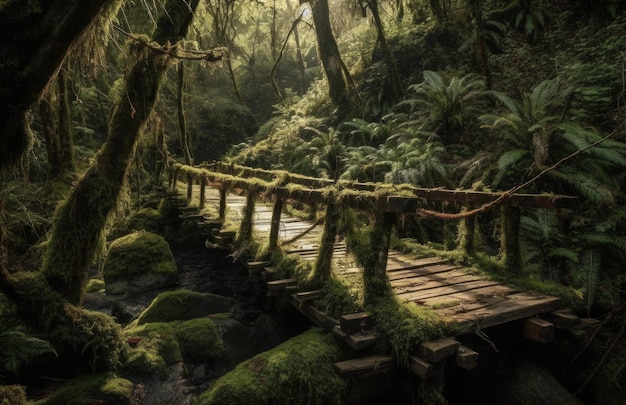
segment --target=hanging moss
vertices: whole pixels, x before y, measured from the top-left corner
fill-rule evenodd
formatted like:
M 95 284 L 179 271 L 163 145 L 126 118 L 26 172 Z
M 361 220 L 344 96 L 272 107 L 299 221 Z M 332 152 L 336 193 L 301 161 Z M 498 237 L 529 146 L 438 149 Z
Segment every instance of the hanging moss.
M 169 323 L 159 322 L 155 322 L 127 328 L 124 332 L 125 337 L 139 341 L 130 349 L 128 360 L 126 363 L 125 368 L 131 371 L 143 374 L 153 374 L 161 377 L 166 375 L 167 366 L 183 361 L 180 347 L 173 327 Z
M 233 370 L 216 381 L 211 388 L 200 395 L 192 404 L 197 405 L 225 404 L 234 405 L 247 405 L 253 403 L 259 405 L 271 405 L 275 404 L 294 405 L 304 404 L 317 405 L 328 405 L 345 403 L 344 395 L 347 383 L 333 370 L 333 364 L 345 356 L 334 338 L 318 329 L 312 329 L 274 348 L 240 364 Z
M 52 395 L 45 400 L 45 405 L 92 405 L 95 403 L 103 403 L 121 405 L 129 405 L 133 404 L 132 398 L 134 389 L 134 384 L 130 381 L 119 377 L 110 373 L 100 373 L 102 374 L 89 375 L 73 379 L 69 381 L 52 393 Z
M 173 325 L 183 356 L 191 359 L 197 362 L 206 362 L 218 359 L 224 355 L 225 349 L 224 344 L 219 335 L 213 321 L 208 318 L 198 318 L 178 323 Z

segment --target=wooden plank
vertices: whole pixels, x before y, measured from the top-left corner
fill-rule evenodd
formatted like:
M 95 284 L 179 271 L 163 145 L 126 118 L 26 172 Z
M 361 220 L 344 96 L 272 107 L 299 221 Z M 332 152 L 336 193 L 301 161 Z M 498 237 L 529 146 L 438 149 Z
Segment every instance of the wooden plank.
M 338 325 L 333 328 L 333 335 L 345 343 L 354 350 L 361 350 L 373 346 L 377 342 L 378 338 L 373 332 L 368 332 L 352 334 L 348 334 L 342 331 L 339 325 Z
M 434 265 L 448 263 L 448 260 L 438 257 L 432 257 L 417 259 L 411 259 L 404 256 L 398 256 L 398 252 L 396 255 L 392 255 L 390 250 L 390 258 L 388 261 L 387 272 L 397 271 L 395 270 L 414 269 Z M 401 257 L 405 260 L 400 260 L 400 257 Z
M 340 327 L 342 331 L 348 334 L 352 334 L 362 332 L 372 327 L 372 317 L 368 313 L 364 312 L 360 312 L 358 313 L 348 314 L 340 316 Z
M 388 355 L 374 355 L 335 363 L 334 362 L 334 367 L 337 373 L 341 376 L 354 376 L 367 374 L 371 375 L 388 371 L 396 367 L 396 363 L 393 357 Z
M 479 357 L 478 353 L 466 347 L 467 346 L 460 345 L 457 349 L 455 357 L 455 364 L 459 367 L 466 370 L 474 370 L 477 366 L 478 357 Z
M 559 310 L 551 313 L 549 316 L 550 322 L 554 323 L 555 327 L 562 329 L 570 330 L 580 325 L 581 322 L 579 317 L 572 313 L 568 311 L 563 310 Z
M 446 296 L 452 294 L 490 286 L 498 285 L 497 281 L 485 280 L 480 280 L 476 281 L 472 281 L 464 283 L 461 283 L 449 286 L 445 286 L 422 291 L 412 292 L 404 294 L 398 294 L 398 297 L 404 300 L 416 302 L 419 302 L 426 299 L 435 297 Z
M 459 293 L 452 294 L 442 297 L 435 297 L 426 300 L 420 301 L 421 304 L 432 307 L 434 312 L 441 316 L 452 316 L 458 313 L 465 313 L 483 308 L 507 300 L 506 296 L 520 291 L 510 286 L 500 284 Z
M 321 290 L 314 290 L 310 291 L 298 292 L 295 294 L 295 298 L 300 302 L 305 302 L 314 300 L 320 297 L 322 292 Z
M 444 280 L 434 280 L 428 277 L 422 277 L 409 279 L 410 282 L 401 283 L 405 285 L 391 284 L 396 294 L 404 294 L 447 286 L 452 286 L 473 281 L 486 280 L 484 276 L 468 275 L 464 275 Z
M 459 335 L 474 332 L 477 328 L 482 329 L 533 316 L 542 313 L 549 312 L 555 310 L 558 306 L 559 299 L 557 297 L 534 294 L 531 292 L 523 292 L 521 293 L 509 295 L 507 300 L 498 303 L 478 310 L 464 313 L 458 313 L 454 316 L 448 317 L 448 321 L 454 321 Z
M 426 276 L 431 274 L 435 274 L 445 272 L 456 269 L 459 269 L 461 266 L 453 264 L 441 264 L 425 267 L 419 267 L 414 269 L 410 267 L 391 272 L 387 272 L 388 280 L 395 280 L 405 278 L 409 278 L 419 276 Z
M 430 379 L 436 377 L 441 377 L 443 374 L 443 365 L 440 363 L 436 364 L 432 364 L 417 356 L 410 356 L 409 361 L 409 367 L 411 371 L 423 379 Z
M 540 343 L 547 343 L 553 341 L 554 337 L 554 324 L 545 320 L 536 317 L 532 317 L 525 320 L 522 330 L 523 336 L 533 341 Z
M 270 281 L 266 282 L 267 290 L 271 292 L 282 291 L 286 286 L 291 285 L 295 285 L 297 282 L 297 280 L 289 278 L 287 279 L 283 279 Z
M 434 341 L 422 343 L 417 349 L 417 353 L 422 359 L 433 363 L 437 363 L 454 354 L 460 345 L 459 342 L 451 338 L 445 338 Z

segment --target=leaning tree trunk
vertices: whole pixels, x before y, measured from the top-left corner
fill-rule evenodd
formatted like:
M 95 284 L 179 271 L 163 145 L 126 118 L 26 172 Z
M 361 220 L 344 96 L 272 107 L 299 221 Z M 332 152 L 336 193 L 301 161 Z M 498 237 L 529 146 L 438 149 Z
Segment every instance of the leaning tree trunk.
M 43 269 L 45 277 L 52 288 L 62 293 L 71 303 L 79 303 L 87 268 L 97 249 L 108 218 L 116 207 L 132 154 L 143 127 L 153 110 L 160 87 L 161 80 L 167 68 L 169 55 L 146 48 L 137 50 L 137 59 L 125 77 L 125 95 L 119 98 L 117 105 L 113 108 L 107 141 L 98 155 L 96 162 L 87 172 L 58 212 L 54 224 Z M 192 18 L 192 12 L 199 0 L 193 0 L 188 3 L 178 0 L 167 0 L 164 13 L 160 18 L 151 39 L 158 44 L 176 43 L 184 38 Z
M 0 53 L 3 57 L 0 73 L 2 80 L 0 87 L 0 168 L 15 164 L 30 145 L 30 139 L 27 122 L 25 115 L 30 107 L 36 102 L 38 97 L 59 67 L 77 38 L 107 6 L 117 4 L 121 0 L 34 0 L 27 2 L 14 1 L 0 7 L 0 22 L 3 32 L 12 34 L 0 37 Z
M 332 32 L 329 16 L 328 0 L 317 0 L 312 3 L 312 11 L 316 34 L 319 54 L 329 85 L 329 94 L 333 103 L 337 106 L 344 109 L 348 107 L 348 99 L 346 82 L 343 75 L 342 62 L 336 41 Z

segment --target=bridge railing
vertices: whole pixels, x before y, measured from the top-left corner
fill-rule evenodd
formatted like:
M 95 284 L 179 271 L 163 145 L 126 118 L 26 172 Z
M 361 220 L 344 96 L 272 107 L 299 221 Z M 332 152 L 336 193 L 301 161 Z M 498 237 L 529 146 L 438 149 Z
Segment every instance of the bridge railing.
M 249 196 L 247 204 L 252 204 L 261 190 L 265 196 L 273 196 L 274 205 L 270 234 L 270 249 L 277 248 L 278 230 L 283 203 L 290 200 L 312 205 L 321 203 L 327 207 L 327 215 L 335 215 L 336 203 L 340 199 L 342 205 L 372 213 L 380 222 L 380 226 L 384 231 L 381 241 L 375 248 L 380 250 L 380 263 L 376 264 L 377 272 L 385 273 L 387 254 L 391 230 L 399 214 L 417 214 L 423 216 L 433 216 L 446 220 L 462 220 L 467 230 L 462 248 L 470 255 L 474 252 L 473 230 L 476 225 L 476 214 L 501 207 L 502 216 L 501 235 L 501 251 L 505 268 L 509 270 L 519 269 L 521 261 L 520 234 L 521 207 L 555 209 L 577 209 L 579 202 L 577 197 L 547 194 L 532 194 L 420 188 L 409 185 L 398 185 L 382 183 L 361 183 L 342 180 L 338 181 L 309 177 L 278 170 L 267 170 L 217 162 L 196 167 L 170 162 L 169 187 L 174 188 L 182 174 L 187 185 L 187 199 L 191 201 L 193 185 L 200 185 L 200 209 L 204 206 L 204 190 L 207 185 L 220 188 L 220 219 L 224 218 L 226 207 L 226 194 L 229 190 L 242 192 Z M 465 209 L 457 214 L 439 213 L 425 209 L 432 202 L 450 203 Z M 326 220 L 322 243 L 334 243 L 336 230 L 327 226 L 335 221 Z M 321 256 L 316 265 L 322 274 L 329 273 L 330 262 Z M 243 238 L 251 236 L 251 218 L 244 218 L 240 227 L 247 229 Z

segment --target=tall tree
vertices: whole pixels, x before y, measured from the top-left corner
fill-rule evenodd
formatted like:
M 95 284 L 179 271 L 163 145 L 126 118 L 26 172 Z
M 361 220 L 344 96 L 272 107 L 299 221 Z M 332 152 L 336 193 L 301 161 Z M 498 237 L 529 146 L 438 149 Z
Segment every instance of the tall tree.
M 117 0 L 77 0 L 69 2 L 65 0 L 35 0 L 27 2 L 8 0 L 0 4 L 0 24 L 4 32 L 12 35 L 3 35 L 0 41 L 0 52 L 3 56 L 0 66 L 0 76 L 2 80 L 0 87 L 0 152 L 0 167 L 5 167 L 16 163 L 28 148 L 30 143 L 29 129 L 25 115 L 28 110 L 35 102 L 63 61 L 76 40 L 97 18 L 105 16 L 104 10 L 114 11 L 121 1 Z
M 152 112 L 159 92 L 162 78 L 166 70 L 171 55 L 162 49 L 174 50 L 166 44 L 176 44 L 185 37 L 198 1 L 167 0 L 150 41 L 164 45 L 158 51 L 143 43 L 134 43 L 134 62 L 124 77 L 124 93 L 119 95 L 112 112 L 107 139 L 95 162 L 60 208 L 55 218 L 43 271 L 50 286 L 64 295 L 71 303 L 79 303 L 87 268 L 95 253 L 108 218 L 116 206 L 135 146 L 145 124 Z
M 336 41 L 331 28 L 329 13 L 328 0 L 316 0 L 311 3 L 313 19 L 315 24 L 315 30 L 317 39 L 319 55 L 328 81 L 329 89 L 329 94 L 333 103 L 340 108 L 347 109 L 349 102 L 346 83 L 343 73 L 343 62 L 340 55 Z

